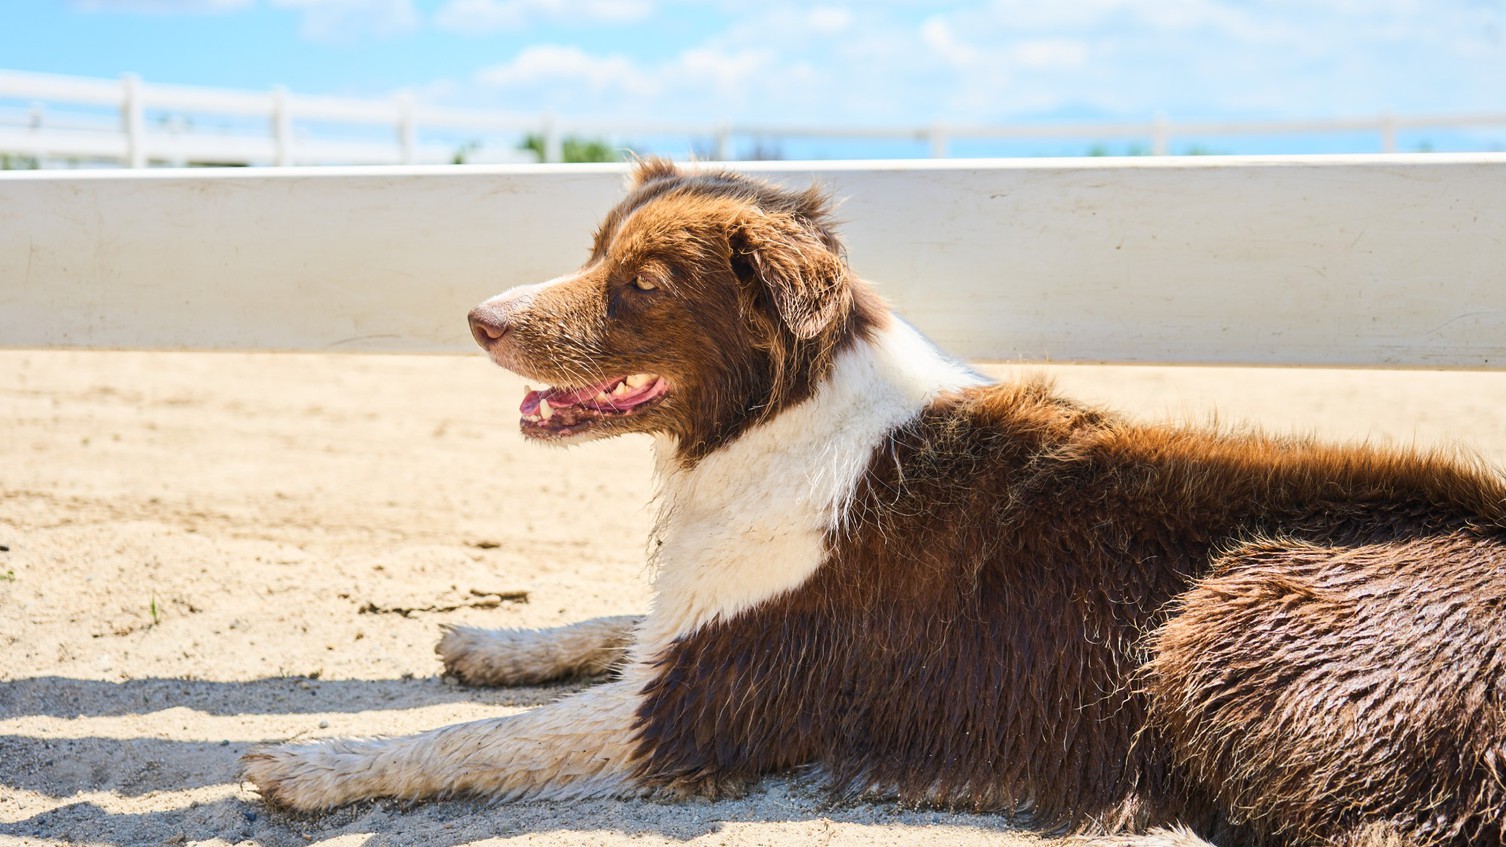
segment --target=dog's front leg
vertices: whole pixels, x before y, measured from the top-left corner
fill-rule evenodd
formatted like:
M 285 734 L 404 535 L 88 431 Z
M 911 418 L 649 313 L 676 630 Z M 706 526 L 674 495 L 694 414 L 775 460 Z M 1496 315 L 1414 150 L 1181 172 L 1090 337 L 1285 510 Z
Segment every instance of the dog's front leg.
M 269 803 L 309 812 L 376 796 L 412 799 L 458 794 L 486 795 L 504 799 L 567 798 L 620 794 L 629 790 L 629 762 L 634 747 L 633 726 L 643 680 L 617 680 L 546 706 L 513 716 L 458 724 L 406 737 L 323 741 L 263 748 L 243 756 L 244 778 L 252 782 Z
M 593 619 L 561 627 L 545 629 L 512 629 L 490 630 L 467 627 L 447 627 L 436 649 L 449 673 L 472 685 L 525 685 L 572 677 L 602 674 L 621 665 L 641 619 L 637 616 L 618 616 Z

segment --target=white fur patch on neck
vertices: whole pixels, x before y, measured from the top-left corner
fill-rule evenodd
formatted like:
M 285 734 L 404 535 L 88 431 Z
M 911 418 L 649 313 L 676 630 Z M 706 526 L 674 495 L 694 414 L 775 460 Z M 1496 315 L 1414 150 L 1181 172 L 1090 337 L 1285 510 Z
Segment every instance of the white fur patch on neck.
M 830 373 L 811 397 L 748 431 L 686 470 L 676 465 L 674 440 L 662 435 L 656 445 L 661 484 L 659 517 L 649 556 L 656 567 L 654 604 L 640 631 L 633 658 L 649 661 L 674 639 L 715 620 L 728 618 L 799 586 L 815 572 L 825 557 L 824 538 L 839 523 L 873 454 L 892 430 L 917 416 L 938 393 L 986 383 L 986 379 L 946 356 L 909 325 L 894 317 L 887 328 L 837 355 Z

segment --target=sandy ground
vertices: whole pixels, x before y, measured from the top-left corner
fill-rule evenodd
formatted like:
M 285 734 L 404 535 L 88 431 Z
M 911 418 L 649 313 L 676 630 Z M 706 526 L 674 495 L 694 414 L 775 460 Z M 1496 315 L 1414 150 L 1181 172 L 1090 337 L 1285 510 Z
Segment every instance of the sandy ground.
M 648 602 L 643 557 L 651 481 L 648 441 L 630 438 L 560 451 L 525 444 L 514 430 L 520 383 L 477 358 L 0 351 L 0 691 L 0 844 L 472 845 L 513 841 L 543 844 L 1022 844 L 1032 840 L 999 817 L 902 810 L 882 803 L 832 808 L 798 780 L 772 779 L 743 800 L 665 804 L 634 802 L 493 805 L 467 800 L 420 804 L 368 803 L 309 818 L 268 811 L 236 777 L 236 756 L 258 741 L 404 732 L 532 707 L 577 690 L 572 686 L 485 690 L 456 687 L 440 679 L 432 648 L 441 622 L 536 627 L 643 609 Z M 1258 420 L 1268 428 L 1426 445 L 1466 442 L 1497 464 L 1506 464 L 1506 373 L 1363 372 L 1075 367 L 1049 369 L 1072 394 L 1138 413 L 1205 421 L 1215 407 L 1224 421 Z

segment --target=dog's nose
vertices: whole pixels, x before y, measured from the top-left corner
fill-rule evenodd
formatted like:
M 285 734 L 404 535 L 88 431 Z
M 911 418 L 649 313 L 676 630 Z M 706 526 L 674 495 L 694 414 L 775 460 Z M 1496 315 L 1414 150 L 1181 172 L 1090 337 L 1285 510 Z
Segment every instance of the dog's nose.
M 508 332 L 510 326 L 506 318 L 496 312 L 483 306 L 479 306 L 469 312 L 468 319 L 473 336 L 481 347 L 488 350 Z

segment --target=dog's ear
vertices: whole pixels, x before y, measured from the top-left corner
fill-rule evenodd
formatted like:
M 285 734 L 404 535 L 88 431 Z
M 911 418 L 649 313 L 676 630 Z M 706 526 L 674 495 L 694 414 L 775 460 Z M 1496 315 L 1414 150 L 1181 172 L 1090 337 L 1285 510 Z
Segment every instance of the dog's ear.
M 634 190 L 646 184 L 657 180 L 676 177 L 680 175 L 677 167 L 672 160 L 660 157 L 650 157 L 636 160 L 631 170 L 629 178 L 629 190 Z
M 769 298 L 780 320 L 798 339 L 812 339 L 850 311 L 852 296 L 844 260 L 829 237 L 795 215 L 754 212 L 734 225 L 730 241 L 732 266 L 735 272 Z

